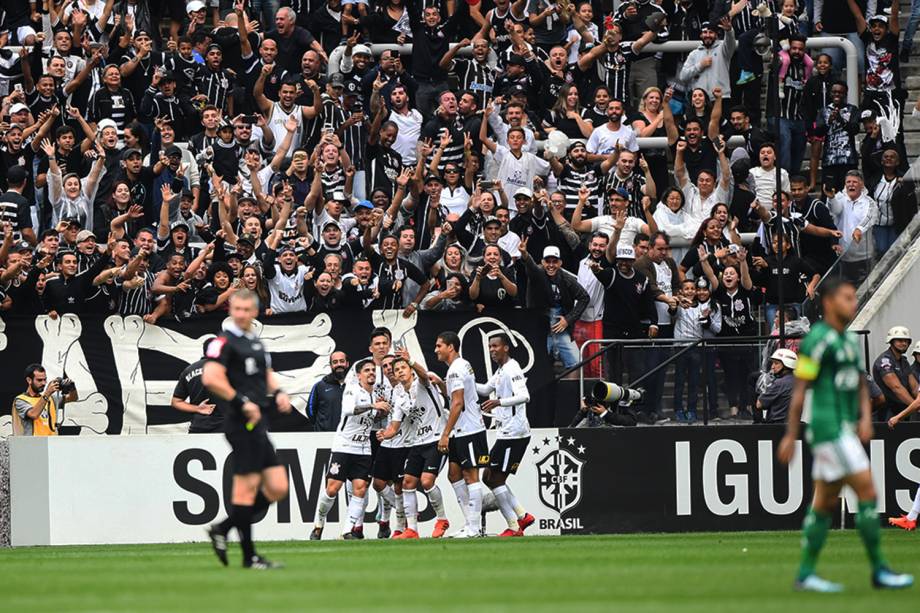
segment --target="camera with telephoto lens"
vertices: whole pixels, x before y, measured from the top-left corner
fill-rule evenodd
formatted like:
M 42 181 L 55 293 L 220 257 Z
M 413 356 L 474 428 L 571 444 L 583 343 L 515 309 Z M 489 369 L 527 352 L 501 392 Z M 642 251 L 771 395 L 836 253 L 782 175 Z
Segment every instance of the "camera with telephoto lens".
M 58 387 L 62 394 L 66 395 L 72 392 L 76 389 L 75 383 L 69 378 L 64 377 L 60 377 L 53 380 L 58 383 Z
M 639 389 L 626 388 L 614 383 L 601 380 L 595 383 L 591 394 L 595 401 L 610 404 L 617 403 L 621 403 L 627 406 L 635 402 L 641 401 L 645 390 Z

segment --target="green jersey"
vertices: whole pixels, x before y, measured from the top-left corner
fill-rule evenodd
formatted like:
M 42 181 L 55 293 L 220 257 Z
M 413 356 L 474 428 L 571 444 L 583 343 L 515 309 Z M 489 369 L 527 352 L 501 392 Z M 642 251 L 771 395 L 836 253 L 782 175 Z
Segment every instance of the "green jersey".
M 846 431 L 854 431 L 860 413 L 859 392 L 862 373 L 860 366 L 860 351 L 856 335 L 850 332 L 840 333 L 823 321 L 817 323 L 804 338 L 799 349 L 796 377 L 810 382 L 811 386 L 806 395 L 805 402 L 811 411 L 811 418 L 806 431 L 807 440 L 813 444 L 836 440 Z

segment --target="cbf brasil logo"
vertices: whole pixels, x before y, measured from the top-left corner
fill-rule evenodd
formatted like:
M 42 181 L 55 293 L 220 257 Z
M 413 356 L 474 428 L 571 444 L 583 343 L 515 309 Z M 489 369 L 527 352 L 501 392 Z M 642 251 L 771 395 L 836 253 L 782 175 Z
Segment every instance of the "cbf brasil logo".
M 546 506 L 561 514 L 568 510 L 577 506 L 581 500 L 582 494 L 582 471 L 585 461 L 568 450 L 557 447 L 550 450 L 548 454 L 536 462 L 538 481 L 538 492 L 541 502 Z M 554 442 L 558 444 L 564 441 L 562 436 L 557 436 L 555 442 L 548 438 L 543 439 L 543 450 L 539 446 L 533 448 L 534 454 L 544 452 Z M 579 445 L 578 451 L 584 454 L 585 448 Z M 574 440 L 569 438 L 570 444 L 574 444 Z

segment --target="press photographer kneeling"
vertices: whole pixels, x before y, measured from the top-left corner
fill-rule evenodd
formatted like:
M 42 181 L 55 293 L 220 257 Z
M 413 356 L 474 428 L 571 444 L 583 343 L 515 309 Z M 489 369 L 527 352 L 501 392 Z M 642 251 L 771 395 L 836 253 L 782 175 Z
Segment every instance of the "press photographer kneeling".
M 15 398 L 12 414 L 14 435 L 35 436 L 56 436 L 58 432 L 58 423 L 63 404 L 77 400 L 78 394 L 74 382 L 67 378 L 55 378 L 49 382 L 44 368 L 39 364 L 30 364 L 26 369 L 24 374 L 27 385 L 26 391 Z
M 605 381 L 598 381 L 592 390 L 592 394 L 584 397 L 581 401 L 580 411 L 576 414 L 570 427 L 633 426 L 637 426 L 637 419 L 631 405 L 642 400 L 643 394 L 642 390 L 636 390 Z

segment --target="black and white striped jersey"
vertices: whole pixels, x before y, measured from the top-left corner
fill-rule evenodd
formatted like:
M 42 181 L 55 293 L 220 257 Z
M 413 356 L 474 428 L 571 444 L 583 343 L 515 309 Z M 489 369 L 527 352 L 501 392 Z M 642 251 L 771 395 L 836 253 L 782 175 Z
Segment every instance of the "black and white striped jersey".
M 235 78 L 228 70 L 224 69 L 213 71 L 203 65 L 196 76 L 196 85 L 198 93 L 206 96 L 208 103 L 213 105 L 225 112 L 226 112 L 230 93 L 235 84 Z

